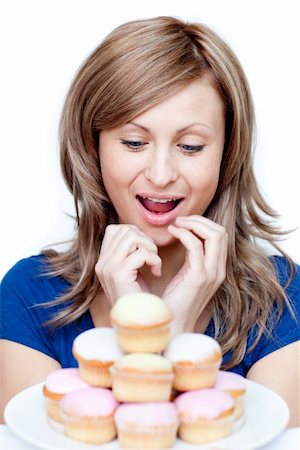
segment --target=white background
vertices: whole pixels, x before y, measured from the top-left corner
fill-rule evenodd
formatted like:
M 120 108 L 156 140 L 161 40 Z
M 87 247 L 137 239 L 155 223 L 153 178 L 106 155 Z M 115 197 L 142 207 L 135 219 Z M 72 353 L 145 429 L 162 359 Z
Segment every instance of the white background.
M 57 129 L 61 110 L 68 87 L 77 68 L 96 45 L 116 26 L 130 20 L 161 15 L 170 15 L 205 23 L 221 35 L 231 46 L 239 58 L 247 74 L 255 101 L 258 133 L 255 157 L 255 168 L 260 187 L 273 208 L 281 214 L 280 225 L 286 228 L 295 228 L 300 224 L 299 97 L 299 30 L 300 26 L 298 2 L 286 0 L 235 0 L 212 0 L 108 1 L 70 0 L 0 1 L 1 5 L 1 137 L 1 187 L 0 278 L 18 259 L 37 253 L 46 245 L 69 239 L 73 232 L 73 222 L 65 213 L 73 213 L 72 200 L 62 181 L 59 168 Z M 300 263 L 300 234 L 298 229 L 281 245 L 296 261 Z

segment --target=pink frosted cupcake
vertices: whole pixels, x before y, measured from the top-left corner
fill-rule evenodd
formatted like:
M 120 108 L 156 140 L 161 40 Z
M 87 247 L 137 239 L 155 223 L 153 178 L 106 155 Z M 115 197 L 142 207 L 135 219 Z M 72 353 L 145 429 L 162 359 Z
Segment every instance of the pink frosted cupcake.
M 230 394 L 234 398 L 235 402 L 235 420 L 240 419 L 244 414 L 244 399 L 246 391 L 246 379 L 240 375 L 232 372 L 223 371 L 219 371 L 217 375 L 217 379 L 215 384 L 215 388 L 226 392 Z
M 173 446 L 175 442 L 179 422 L 177 410 L 174 404 L 170 402 L 158 402 L 156 403 L 130 403 L 121 405 L 117 410 L 115 414 L 115 421 L 119 440 L 121 448 L 136 449 L 154 449 L 169 448 Z
M 233 431 L 234 421 L 234 401 L 231 395 L 213 388 L 187 392 L 182 394 L 176 398 L 175 403 L 178 410 L 180 422 L 179 433 L 179 437 L 184 441 L 195 444 L 202 444 L 222 438 L 228 435 Z
M 50 373 L 47 377 L 45 383 L 43 387 L 43 394 L 46 400 L 46 405 L 48 418 L 53 420 L 56 422 L 61 423 L 61 419 L 59 409 L 59 401 L 65 394 L 70 392 L 88 387 L 88 384 L 81 379 L 79 371 L 77 368 L 66 368 L 64 369 L 58 369 Z
M 207 335 L 198 333 L 181 333 L 172 338 L 167 349 L 163 355 L 172 363 L 175 375 L 173 388 L 178 391 L 184 391 L 195 390 L 204 388 L 213 387 L 216 380 L 218 370 L 221 364 L 222 358 L 221 348 L 217 341 Z
M 65 434 L 71 438 L 90 444 L 103 444 L 113 440 L 116 436 L 116 430 L 114 422 L 114 414 L 118 404 L 111 390 L 104 388 L 91 387 L 67 394 L 61 399 L 59 404 L 64 426 Z

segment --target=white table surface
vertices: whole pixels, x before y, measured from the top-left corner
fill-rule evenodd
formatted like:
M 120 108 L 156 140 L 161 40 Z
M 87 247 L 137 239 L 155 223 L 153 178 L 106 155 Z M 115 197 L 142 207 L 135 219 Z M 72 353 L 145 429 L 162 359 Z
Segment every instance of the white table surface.
M 275 439 L 267 445 L 260 448 L 260 450 L 300 450 L 300 428 L 291 428 L 287 429 L 282 433 Z M 6 425 L 0 425 L 0 450 L 36 450 L 36 448 L 29 444 L 28 444 L 21 440 L 15 435 L 14 435 Z

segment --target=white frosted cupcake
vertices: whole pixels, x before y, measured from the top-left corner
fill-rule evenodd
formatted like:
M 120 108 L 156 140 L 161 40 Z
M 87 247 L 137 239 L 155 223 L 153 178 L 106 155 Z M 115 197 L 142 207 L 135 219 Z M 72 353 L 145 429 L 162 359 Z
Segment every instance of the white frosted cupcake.
M 115 414 L 115 421 L 119 440 L 121 448 L 134 449 L 156 449 L 169 448 L 173 446 L 175 442 L 179 422 L 177 410 L 174 404 L 170 402 L 157 402 L 155 403 L 132 403 L 122 404 L 117 410 Z
M 172 383 L 174 376 L 171 363 L 165 358 L 159 355 L 151 354 L 134 353 L 125 355 L 113 364 L 110 369 L 112 376 L 112 386 L 113 392 L 118 401 L 123 402 L 158 402 L 169 401 L 171 395 Z
M 213 386 L 216 380 L 218 370 L 221 364 L 222 358 L 221 348 L 216 340 L 206 335 L 198 333 L 184 333 L 176 335 L 172 338 L 167 349 L 164 353 L 165 357 L 172 362 L 175 375 L 173 386 L 177 391 L 186 391 L 199 389 Z
M 228 436 L 233 431 L 234 421 L 234 401 L 231 395 L 225 392 L 212 388 L 186 392 L 176 398 L 175 403 L 178 410 L 180 422 L 179 432 L 179 436 L 183 441 L 195 444 L 203 444 Z
M 119 298 L 111 310 L 110 316 L 112 324 L 116 331 L 117 339 L 120 346 L 125 352 L 131 353 L 135 352 L 139 353 L 142 352 L 160 353 L 167 347 L 170 336 L 170 330 L 172 315 L 170 311 L 160 297 L 149 293 L 132 293 Z
M 222 371 L 218 371 L 215 387 L 220 390 L 224 391 L 230 394 L 234 398 L 235 402 L 235 420 L 240 419 L 244 414 L 244 401 L 246 390 L 246 379 L 240 375 L 232 372 Z
M 73 354 L 78 363 L 81 378 L 89 384 L 89 385 L 101 387 L 111 387 L 112 382 L 109 367 L 124 354 L 117 343 L 115 331 L 113 328 L 106 327 L 100 328 L 101 327 L 88 330 L 78 335 L 73 342 L 73 346 L 72 348 Z
M 67 393 L 84 388 L 88 387 L 88 384 L 82 380 L 80 376 L 79 369 L 75 368 L 64 368 L 55 370 L 48 375 L 46 379 L 45 383 L 43 387 L 43 394 L 46 401 L 46 405 L 47 415 L 49 420 L 54 427 L 56 425 L 51 422 L 51 419 L 57 423 L 61 423 L 61 419 L 59 409 L 59 402 L 62 397 Z
M 93 387 L 79 390 L 65 395 L 59 402 L 61 416 L 63 421 L 65 434 L 70 438 L 90 444 L 103 444 L 113 440 L 116 436 L 116 429 L 114 421 L 114 414 L 118 404 L 110 389 Z

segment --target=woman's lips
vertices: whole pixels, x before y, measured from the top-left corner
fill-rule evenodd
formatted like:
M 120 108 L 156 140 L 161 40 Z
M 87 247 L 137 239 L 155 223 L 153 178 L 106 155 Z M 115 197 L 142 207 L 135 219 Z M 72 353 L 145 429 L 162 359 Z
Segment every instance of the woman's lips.
M 148 198 L 144 198 L 138 195 L 136 198 L 138 208 L 144 220 L 152 225 L 163 226 L 173 223 L 183 205 L 184 201 L 184 198 L 172 200 L 167 198 L 165 202 L 164 199 L 159 199 L 162 201 L 152 201 Z

